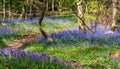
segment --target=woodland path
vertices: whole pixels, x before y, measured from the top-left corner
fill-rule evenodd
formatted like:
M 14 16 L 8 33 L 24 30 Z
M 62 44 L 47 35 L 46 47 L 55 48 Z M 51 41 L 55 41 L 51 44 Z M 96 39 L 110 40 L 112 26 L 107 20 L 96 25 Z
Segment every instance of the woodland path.
M 20 48 L 23 44 L 27 42 L 31 42 L 34 38 L 40 35 L 40 34 L 27 33 L 25 34 L 24 34 L 22 38 L 18 39 L 16 39 L 8 44 L 7 46 L 11 48 Z
M 8 44 L 7 43 L 7 47 L 9 47 L 13 49 L 16 48 L 16 49 L 21 47 L 24 43 L 29 42 L 30 42 L 36 38 L 37 37 L 43 34 L 39 33 L 35 33 L 37 34 L 33 33 L 27 33 L 23 35 L 20 39 L 16 39 L 11 42 Z M 52 32 L 46 32 L 47 34 L 55 32 L 58 32 L 63 29 L 57 29 Z

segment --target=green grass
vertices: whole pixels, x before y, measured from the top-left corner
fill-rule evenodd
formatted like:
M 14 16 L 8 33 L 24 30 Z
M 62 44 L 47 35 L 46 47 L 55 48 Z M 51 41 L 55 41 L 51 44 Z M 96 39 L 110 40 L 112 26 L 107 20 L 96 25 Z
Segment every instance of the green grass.
M 55 15 L 51 17 L 55 17 L 60 18 L 64 20 L 69 20 L 77 22 L 78 18 L 74 13 L 61 13 L 61 15 Z M 95 20 L 96 19 L 96 15 L 87 14 L 83 15 L 85 16 L 85 22 L 87 23 L 92 20 Z
M 52 20 L 43 20 L 42 26 L 45 30 L 47 32 L 53 32 L 54 30 L 61 29 L 69 27 L 78 26 L 78 24 L 76 23 L 64 23 L 56 22 Z
M 51 32 L 55 30 L 56 29 L 63 29 L 63 28 L 76 26 L 79 24 L 75 23 L 62 23 L 51 20 L 43 20 L 42 24 L 42 28 L 47 32 Z M 21 28 L 25 31 L 27 31 L 35 33 L 39 33 L 40 32 L 36 24 L 36 22 L 14 22 L 16 23 L 12 23 L 10 26 L 14 28 L 19 28 L 20 27 Z
M 50 17 L 53 17 L 60 18 L 64 20 L 69 20 L 77 22 L 77 18 L 78 19 L 76 15 L 72 13 L 61 13 L 61 15 L 54 15 Z

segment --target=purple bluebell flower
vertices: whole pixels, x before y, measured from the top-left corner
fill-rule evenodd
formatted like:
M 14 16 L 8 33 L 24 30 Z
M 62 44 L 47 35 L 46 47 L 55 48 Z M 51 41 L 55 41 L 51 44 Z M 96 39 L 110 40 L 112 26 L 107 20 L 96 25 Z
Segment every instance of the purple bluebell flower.
M 8 58 L 9 54 L 10 55 L 14 58 L 20 58 L 22 57 L 27 58 L 25 57 L 29 58 L 34 59 L 46 60 L 50 60 L 50 59 L 49 55 L 48 55 L 44 53 L 33 52 L 29 51 L 25 51 L 21 49 L 22 50 L 18 49 L 14 49 L 6 48 L 2 48 L 4 49 L 0 49 L 0 56 L 2 56 Z
M 56 62 L 60 61 L 59 60 L 58 58 L 54 56 L 54 57 L 51 58 L 51 61 Z

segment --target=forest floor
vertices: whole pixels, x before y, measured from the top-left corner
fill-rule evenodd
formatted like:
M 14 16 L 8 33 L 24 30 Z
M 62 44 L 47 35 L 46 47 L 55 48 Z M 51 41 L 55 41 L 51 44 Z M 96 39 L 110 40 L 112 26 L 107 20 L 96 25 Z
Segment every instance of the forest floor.
M 109 27 L 104 28 L 106 27 L 99 25 L 97 26 L 96 31 L 95 33 L 91 33 L 88 31 L 79 30 L 78 25 L 75 25 L 71 23 L 69 23 L 69 21 L 60 20 L 60 19 L 56 21 L 46 17 L 44 21 L 43 22 L 43 28 L 46 32 L 53 40 L 53 42 L 49 42 L 45 40 L 45 39 L 40 36 L 43 36 L 39 33 L 39 29 L 36 28 L 35 23 L 36 22 L 19 22 L 12 25 L 15 26 L 15 28 L 21 27 L 23 31 L 20 30 L 20 34 L 19 31 L 17 34 L 13 32 L 14 33 L 10 35 L 6 35 L 5 36 L 6 32 L 2 34 L 5 35 L 0 39 L 4 42 L 5 42 L 4 38 L 9 39 L 8 37 L 9 37 L 14 40 L 11 40 L 9 44 L 5 43 L 5 44 L 14 50 L 15 49 L 21 50 L 22 49 L 26 51 L 39 52 L 41 53 L 42 52 L 50 55 L 50 57 L 56 57 L 59 59 L 63 59 L 67 61 L 66 63 L 70 63 L 75 66 L 85 67 L 85 68 L 89 67 L 93 69 L 100 68 L 110 68 L 119 67 L 119 63 L 117 64 L 118 61 L 115 60 L 120 60 L 120 53 L 119 49 L 120 49 L 119 45 L 120 41 L 119 40 L 120 34 L 116 32 L 111 31 Z M 89 27 L 92 28 L 93 32 L 95 30 L 94 25 L 88 24 Z M 110 66 L 113 65 L 114 63 L 114 66 Z M 35 34 L 38 33 L 40 34 Z M 12 38 L 15 37 L 17 38 Z M 14 31 L 16 31 L 15 29 Z M 19 35 L 19 39 L 18 37 Z

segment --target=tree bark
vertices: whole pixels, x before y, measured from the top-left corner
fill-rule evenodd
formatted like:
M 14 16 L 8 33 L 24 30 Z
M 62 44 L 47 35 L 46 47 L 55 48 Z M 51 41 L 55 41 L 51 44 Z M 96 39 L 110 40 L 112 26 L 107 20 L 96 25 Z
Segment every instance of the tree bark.
M 11 10 L 12 6 L 12 0 L 10 0 L 9 5 L 9 11 L 8 16 L 9 14 L 9 19 L 12 18 L 12 11 L 11 13 L 12 9 Z
M 30 6 L 29 10 L 29 14 L 31 21 L 32 19 L 32 2 L 33 1 L 29 0 L 29 8 Z
M 52 0 L 52 13 L 54 13 L 54 0 Z
M 80 19 L 81 18 L 83 17 L 82 12 L 82 7 L 81 3 L 82 5 L 82 0 L 78 0 L 77 3 L 77 13 L 80 18 L 78 18 L 79 28 L 80 29 L 85 30 L 85 26 L 84 25 Z
M 59 4 L 58 10 L 59 14 L 60 14 L 62 10 L 61 7 L 61 2 L 60 1 L 58 2 Z
M 49 5 L 47 0 L 46 5 L 46 11 L 48 11 L 48 5 Z
M 70 11 L 71 14 L 73 12 L 71 8 L 69 9 Z
M 117 10 L 116 6 L 117 0 L 112 0 L 113 11 L 112 12 L 112 27 L 111 28 L 114 32 L 116 30 L 118 26 L 116 20 L 116 16 Z
M 5 0 L 3 0 L 3 23 L 5 21 L 6 15 L 6 11 L 5 4 Z

